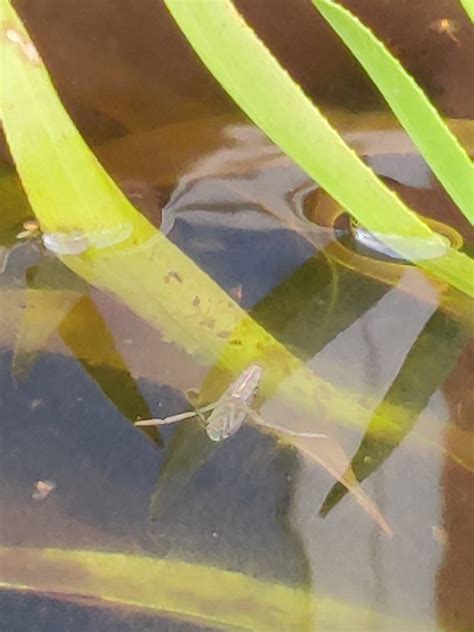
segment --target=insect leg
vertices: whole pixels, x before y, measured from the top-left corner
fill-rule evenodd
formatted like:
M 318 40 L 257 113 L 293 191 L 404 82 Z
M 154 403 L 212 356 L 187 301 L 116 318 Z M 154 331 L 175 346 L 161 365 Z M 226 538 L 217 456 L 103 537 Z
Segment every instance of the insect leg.
M 170 416 L 163 418 L 155 418 L 144 420 L 137 421 L 134 425 L 139 426 L 152 426 L 169 424 L 177 422 L 183 420 L 198 416 L 202 419 L 201 413 L 207 412 L 211 410 L 215 407 L 215 403 L 214 403 L 207 406 L 194 411 L 190 411 Z
M 154 418 L 143 420 L 136 421 L 134 425 L 139 426 L 152 426 L 170 424 L 196 416 L 197 416 L 197 411 L 191 411 L 189 412 L 175 415 L 164 418 Z
M 195 415 L 198 416 L 201 421 L 201 422 L 206 423 L 206 418 L 202 414 L 213 410 L 216 406 L 218 402 L 217 401 L 215 402 L 210 404 L 204 407 L 200 408 L 196 408 Z
M 243 403 L 239 405 L 242 406 L 247 414 L 254 423 L 261 426 L 270 428 L 288 435 L 303 438 L 327 438 L 327 435 L 322 433 L 316 433 L 292 430 L 286 427 L 268 422 L 255 410 Z

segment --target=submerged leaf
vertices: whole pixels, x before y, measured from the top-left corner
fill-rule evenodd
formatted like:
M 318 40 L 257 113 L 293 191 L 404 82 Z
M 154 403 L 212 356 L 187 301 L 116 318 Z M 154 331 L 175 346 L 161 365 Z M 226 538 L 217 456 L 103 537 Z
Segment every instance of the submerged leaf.
M 49 339 L 56 331 L 60 323 L 66 315 L 87 291 L 87 286 L 81 278 L 74 274 L 56 258 L 48 257 L 43 257 L 37 266 L 28 270 L 27 277 L 27 288 L 24 292 L 24 307 L 13 356 L 12 369 L 13 375 L 18 379 L 25 379 L 38 354 L 44 347 Z
M 149 515 L 151 521 L 157 521 L 166 513 L 171 503 L 175 502 L 199 469 L 205 463 L 216 448 L 216 444 L 210 441 L 205 431 L 196 421 L 192 420 L 179 425 L 167 446 L 165 455 L 150 503 Z
M 15 234 L 21 227 L 23 222 L 32 217 L 33 212 L 23 191 L 18 176 L 11 169 L 7 168 L 0 164 L 0 197 L 2 204 L 0 216 L 0 242 L 1 246 L 13 244 L 15 241 Z M 3 269 L 0 263 L 0 274 Z
M 68 600 L 87 599 L 105 607 L 129 607 L 159 614 L 173 614 L 200 624 L 207 623 L 225 630 L 234 629 L 263 632 L 282 630 L 290 632 L 302 632 L 316 629 L 327 630 L 345 629 L 349 620 L 352 632 L 366 632 L 368 620 L 379 631 L 387 632 L 414 629 L 418 632 L 429 632 L 426 628 L 409 621 L 396 618 L 323 596 L 316 596 L 308 590 L 254 579 L 243 574 L 172 559 L 163 559 L 119 553 L 107 553 L 89 550 L 39 549 L 15 547 L 0 547 L 0 584 L 3 589 L 31 592 Z
M 59 325 L 58 330 L 64 342 L 74 355 L 81 363 L 85 370 L 122 414 L 133 423 L 138 417 L 147 418 L 151 415 L 149 408 L 123 358 L 116 347 L 114 338 L 105 320 L 100 313 L 91 297 L 85 294 L 67 313 Z M 141 430 L 156 442 L 161 444 L 157 428 L 142 428 Z
M 368 496 L 361 486 L 359 481 L 354 472 L 347 456 L 341 445 L 334 439 L 328 438 L 324 440 L 305 439 L 296 438 L 293 443 L 299 451 L 309 458 L 317 463 L 338 481 L 337 486 L 348 492 L 352 493 L 359 504 L 368 515 L 378 524 L 381 529 L 388 537 L 392 537 L 393 533 L 391 528 L 382 514 L 376 503 Z
M 394 403 L 398 406 L 402 405 L 406 413 L 400 421 L 400 434 L 390 442 L 376 439 L 370 434 L 370 424 L 351 462 L 350 475 L 354 473 L 358 481 L 362 481 L 376 471 L 410 433 L 433 393 L 443 382 L 454 366 L 467 340 L 466 334 L 460 326 L 438 311 L 431 318 L 408 354 L 402 367 L 383 401 L 376 412 L 380 413 L 389 403 Z M 348 491 L 339 482 L 331 490 L 324 501 L 320 511 L 321 515 L 326 515 Z M 474 468 L 473 458 L 466 459 L 458 448 L 457 452 L 465 467 Z M 451 434 L 451 438 L 455 436 L 454 427 L 448 425 L 447 429 Z

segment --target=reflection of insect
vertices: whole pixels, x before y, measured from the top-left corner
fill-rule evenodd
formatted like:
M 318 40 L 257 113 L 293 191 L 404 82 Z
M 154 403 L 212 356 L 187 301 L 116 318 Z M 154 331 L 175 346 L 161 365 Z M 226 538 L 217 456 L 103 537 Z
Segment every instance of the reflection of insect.
M 196 411 L 183 413 L 161 419 L 151 419 L 136 422 L 136 426 L 159 425 L 172 423 L 197 416 L 201 417 L 204 412 L 212 411 L 206 422 L 206 431 L 210 439 L 217 442 L 225 439 L 235 434 L 241 427 L 248 416 L 255 423 L 294 436 L 313 438 L 326 438 L 325 434 L 297 432 L 284 427 L 272 424 L 266 421 L 250 406 L 254 398 L 262 376 L 262 368 L 254 363 L 244 371 L 238 377 L 226 390 L 217 402 Z

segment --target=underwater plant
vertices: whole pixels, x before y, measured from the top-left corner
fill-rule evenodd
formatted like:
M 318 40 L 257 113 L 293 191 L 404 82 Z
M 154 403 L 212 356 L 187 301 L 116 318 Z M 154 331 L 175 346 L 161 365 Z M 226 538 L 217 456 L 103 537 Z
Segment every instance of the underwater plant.
M 366 411 L 375 407 L 369 397 L 363 404 L 350 388 L 336 387 L 306 367 L 301 357 L 274 337 L 133 207 L 87 147 L 57 96 L 37 49 L 8 0 L 0 0 L 1 35 L 4 52 L 2 86 L 2 119 L 9 146 L 28 198 L 40 225 L 45 246 L 78 275 L 115 296 L 205 365 L 217 365 L 237 377 L 256 361 L 263 368 L 262 393 L 263 397 L 278 388 L 282 396 L 311 414 L 317 400 L 338 423 L 358 429 L 366 427 Z M 165 0 L 168 8 L 202 60 L 252 120 L 334 198 L 335 204 L 352 214 L 360 224 L 389 247 L 422 268 L 443 296 L 454 289 L 453 310 L 474 294 L 473 265 L 467 254 L 448 245 L 414 210 L 407 207 L 351 150 L 227 0 L 221 2 Z M 374 35 L 346 10 L 330 0 L 314 0 L 314 4 L 335 27 L 369 72 L 444 186 L 466 217 L 472 222 L 472 164 L 466 152 L 423 93 Z M 95 582 L 69 586 L 71 592 L 100 593 L 100 564 L 110 561 L 109 575 L 123 579 L 115 558 L 104 558 L 98 553 L 45 551 L 43 556 L 27 550 L 19 552 L 36 563 L 76 565 L 79 557 Z M 377 408 L 368 428 L 369 437 L 383 441 L 388 452 L 395 447 L 412 427 L 412 414 L 394 397 Z M 123 600 L 132 605 L 180 610 L 175 585 L 158 605 L 149 594 L 137 602 L 142 585 L 125 586 L 126 597 L 113 591 L 106 599 Z M 233 623 L 237 620 L 231 603 L 229 612 L 216 616 L 212 595 L 203 590 L 202 601 L 191 612 L 204 618 L 209 607 L 211 619 Z M 291 622 L 306 603 L 307 595 L 287 590 Z M 419 245 L 426 241 L 438 246 L 442 256 L 428 259 L 419 256 Z M 257 613 L 268 588 L 265 584 L 254 591 L 257 615 L 249 624 L 265 629 Z M 210 375 L 201 397 L 209 401 L 222 396 Z M 208 568 L 190 567 L 190 584 L 207 576 Z M 142 574 L 148 560 L 125 557 L 136 564 L 136 575 L 127 575 L 131 581 Z M 364 467 L 363 477 L 377 466 L 362 454 L 358 456 Z M 473 466 L 461 450 L 450 457 L 468 467 Z M 342 483 L 347 489 L 357 490 L 357 479 L 348 477 Z M 151 570 L 169 577 L 168 564 Z M 201 319 L 202 306 L 213 315 L 213 319 Z M 357 497 L 362 506 L 371 510 L 366 497 Z M 419 365 L 410 358 L 410 370 L 416 373 Z M 424 353 L 430 344 L 429 336 L 422 340 Z M 279 587 L 273 585 L 275 600 L 279 599 Z M 217 586 L 221 578 L 209 571 Z M 407 388 L 403 380 L 393 390 Z M 236 578 L 227 576 L 231 587 Z

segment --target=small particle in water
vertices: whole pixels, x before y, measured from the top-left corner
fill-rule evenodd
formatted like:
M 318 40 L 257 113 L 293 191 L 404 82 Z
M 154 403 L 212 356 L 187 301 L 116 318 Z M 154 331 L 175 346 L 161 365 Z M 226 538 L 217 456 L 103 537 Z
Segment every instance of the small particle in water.
M 448 541 L 448 537 L 446 529 L 437 525 L 433 525 L 431 529 L 432 533 L 433 540 L 435 541 L 439 544 L 445 547 Z
M 215 324 L 215 318 L 209 315 L 203 316 L 203 317 L 201 321 L 201 325 L 207 328 L 212 330 L 214 328 Z
M 200 303 L 200 299 L 199 296 L 195 296 L 193 299 L 192 304 L 195 307 L 199 307 Z
M 16 236 L 16 240 L 25 240 L 34 238 L 40 234 L 40 228 L 39 223 L 35 220 L 28 220 L 23 223 L 23 230 L 19 232 Z
M 15 30 L 10 28 L 6 30 L 6 36 L 7 40 L 19 47 L 27 59 L 34 64 L 37 65 L 41 63 L 41 59 L 39 54 L 36 48 L 30 40 L 24 35 Z
M 123 344 L 127 345 L 131 345 L 133 342 L 132 338 L 125 338 L 122 340 Z
M 24 229 L 29 231 L 31 232 L 35 232 L 39 230 L 39 224 L 37 220 L 26 220 L 23 224 Z
M 43 403 L 43 399 L 39 398 L 36 398 L 32 400 L 30 406 L 31 410 L 35 410 L 38 407 Z
M 10 253 L 10 251 L 7 247 L 0 246 L 0 274 L 2 274 L 6 270 Z
M 176 272 L 174 271 L 169 271 L 164 278 L 164 282 L 169 284 L 171 280 L 174 280 L 178 282 L 178 283 L 182 283 L 183 281 L 182 277 Z
M 52 480 L 40 480 L 35 483 L 35 490 L 32 495 L 32 499 L 36 501 L 41 502 L 45 500 L 50 494 L 56 490 L 57 486 L 56 482 Z
M 459 44 L 459 41 L 455 34 L 459 31 L 459 24 L 455 20 L 448 18 L 443 18 L 433 21 L 430 25 L 430 29 L 435 32 L 441 35 L 445 35 L 457 44 Z
M 74 229 L 67 233 L 62 232 L 46 233 L 43 234 L 43 242 L 46 249 L 58 255 L 78 255 L 86 251 L 89 247 L 89 241 L 82 231 Z
M 219 535 L 218 532 L 213 532 L 212 535 L 213 538 L 216 539 L 217 539 Z
M 243 295 L 243 289 L 242 284 L 239 283 L 238 285 L 230 289 L 229 294 L 231 297 L 235 299 L 239 304 L 242 299 Z

